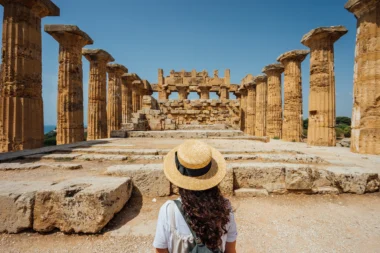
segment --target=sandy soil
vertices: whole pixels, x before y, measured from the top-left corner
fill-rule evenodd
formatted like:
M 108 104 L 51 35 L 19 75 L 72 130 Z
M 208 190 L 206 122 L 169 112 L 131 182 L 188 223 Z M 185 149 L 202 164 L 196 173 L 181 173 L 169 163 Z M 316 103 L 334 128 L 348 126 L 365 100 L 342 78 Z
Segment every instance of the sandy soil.
M 234 207 L 238 228 L 238 252 L 379 252 L 380 244 L 380 226 L 379 221 L 380 193 L 358 196 L 360 195 L 320 196 L 298 195 L 272 196 L 265 198 L 231 198 Z M 135 196 L 99 235 L 68 235 L 58 232 L 47 234 L 42 234 L 27 232 L 16 235 L 0 234 L 0 246 L 1 252 L 153 252 L 152 245 L 155 230 L 157 214 L 160 207 L 168 198 L 159 198 L 156 203 L 149 199 L 142 199 Z

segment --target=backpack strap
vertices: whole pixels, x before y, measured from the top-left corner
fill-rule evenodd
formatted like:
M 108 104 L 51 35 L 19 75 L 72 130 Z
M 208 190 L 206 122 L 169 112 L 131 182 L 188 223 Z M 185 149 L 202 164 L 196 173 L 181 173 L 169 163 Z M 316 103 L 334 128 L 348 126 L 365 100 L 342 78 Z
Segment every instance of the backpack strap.
M 174 202 L 177 206 L 185 221 L 189 229 L 195 240 L 196 244 L 201 245 L 203 245 L 202 240 L 198 237 L 197 237 L 195 233 L 192 229 L 189 224 L 187 215 L 185 214 L 183 209 L 182 204 L 179 200 L 174 200 Z

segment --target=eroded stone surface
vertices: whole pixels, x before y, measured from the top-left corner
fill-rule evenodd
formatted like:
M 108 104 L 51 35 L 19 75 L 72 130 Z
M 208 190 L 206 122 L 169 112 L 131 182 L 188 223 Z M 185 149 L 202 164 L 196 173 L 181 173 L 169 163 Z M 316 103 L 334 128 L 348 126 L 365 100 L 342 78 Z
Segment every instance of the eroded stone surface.
M 269 195 L 267 190 L 263 189 L 256 189 L 246 188 L 242 188 L 234 191 L 236 197 L 265 197 Z
M 35 199 L 33 230 L 41 232 L 47 232 L 57 228 L 63 232 L 72 233 L 70 232 L 97 233 L 111 220 L 115 213 L 119 212 L 130 198 L 132 190 L 132 182 L 130 178 L 91 177 L 82 177 L 61 182 L 37 193 Z
M 160 196 L 166 196 L 170 195 L 170 182 L 166 178 L 161 164 L 135 164 L 131 165 L 117 165 L 109 167 L 106 172 L 108 175 L 117 176 L 126 176 L 132 178 L 133 183 L 135 187 L 135 192 L 144 196 L 149 196 L 153 197 Z
M 16 182 L 4 181 L 0 181 L 0 233 L 4 232 L 11 233 L 17 233 L 22 231 L 26 229 L 32 228 L 33 222 L 33 210 L 35 198 L 35 195 L 37 191 L 49 186 L 51 184 L 48 182 L 38 182 L 20 181 Z

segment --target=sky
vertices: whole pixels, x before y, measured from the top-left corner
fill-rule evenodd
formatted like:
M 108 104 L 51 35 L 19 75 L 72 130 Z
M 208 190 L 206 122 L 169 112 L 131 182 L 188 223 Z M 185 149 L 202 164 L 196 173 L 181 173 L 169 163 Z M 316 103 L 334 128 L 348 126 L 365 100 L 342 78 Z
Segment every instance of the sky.
M 356 18 L 343 7 L 347 0 L 231 0 L 115 0 L 52 0 L 61 10 L 60 17 L 45 17 L 41 24 L 75 24 L 94 40 L 94 44 L 86 47 L 104 49 L 115 58 L 115 62 L 125 65 L 131 73 L 137 73 L 142 79 L 146 79 L 151 83 L 157 83 L 158 69 L 162 68 L 166 77 L 171 69 L 191 71 L 193 69 L 200 71 L 206 69 L 211 77 L 214 69 L 219 69 L 219 77 L 224 76 L 224 69 L 231 69 L 231 83 L 240 84 L 240 80 L 248 74 L 259 75 L 263 67 L 276 61 L 277 57 L 287 51 L 307 48 L 300 43 L 301 38 L 312 29 L 323 26 L 343 25 L 350 31 L 335 43 L 336 110 L 338 116 L 351 116 L 352 102 L 354 55 L 356 28 Z M 58 68 L 58 43 L 49 35 L 42 31 L 44 121 L 46 125 L 56 125 Z M 302 78 L 304 118 L 308 116 L 309 70 L 310 59 L 308 56 L 302 64 Z M 87 114 L 89 62 L 83 57 L 83 77 L 85 124 L 87 126 Z

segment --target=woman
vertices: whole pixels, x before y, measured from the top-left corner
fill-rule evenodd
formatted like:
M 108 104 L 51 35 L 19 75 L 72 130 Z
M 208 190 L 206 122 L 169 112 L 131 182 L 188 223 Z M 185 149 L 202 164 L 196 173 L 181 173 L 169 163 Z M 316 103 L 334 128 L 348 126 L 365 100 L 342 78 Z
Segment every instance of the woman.
M 233 253 L 237 251 L 235 250 L 237 234 L 236 225 L 229 201 L 222 196 L 219 190 L 218 185 L 226 175 L 226 163 L 221 153 L 215 149 L 200 141 L 192 140 L 185 142 L 179 146 L 170 151 L 164 160 L 164 172 L 169 181 L 179 188 L 180 199 L 176 201 L 167 201 L 160 209 L 155 237 L 153 245 L 158 253 L 165 252 L 190 252 L 196 247 L 206 246 L 212 252 L 220 252 Z

